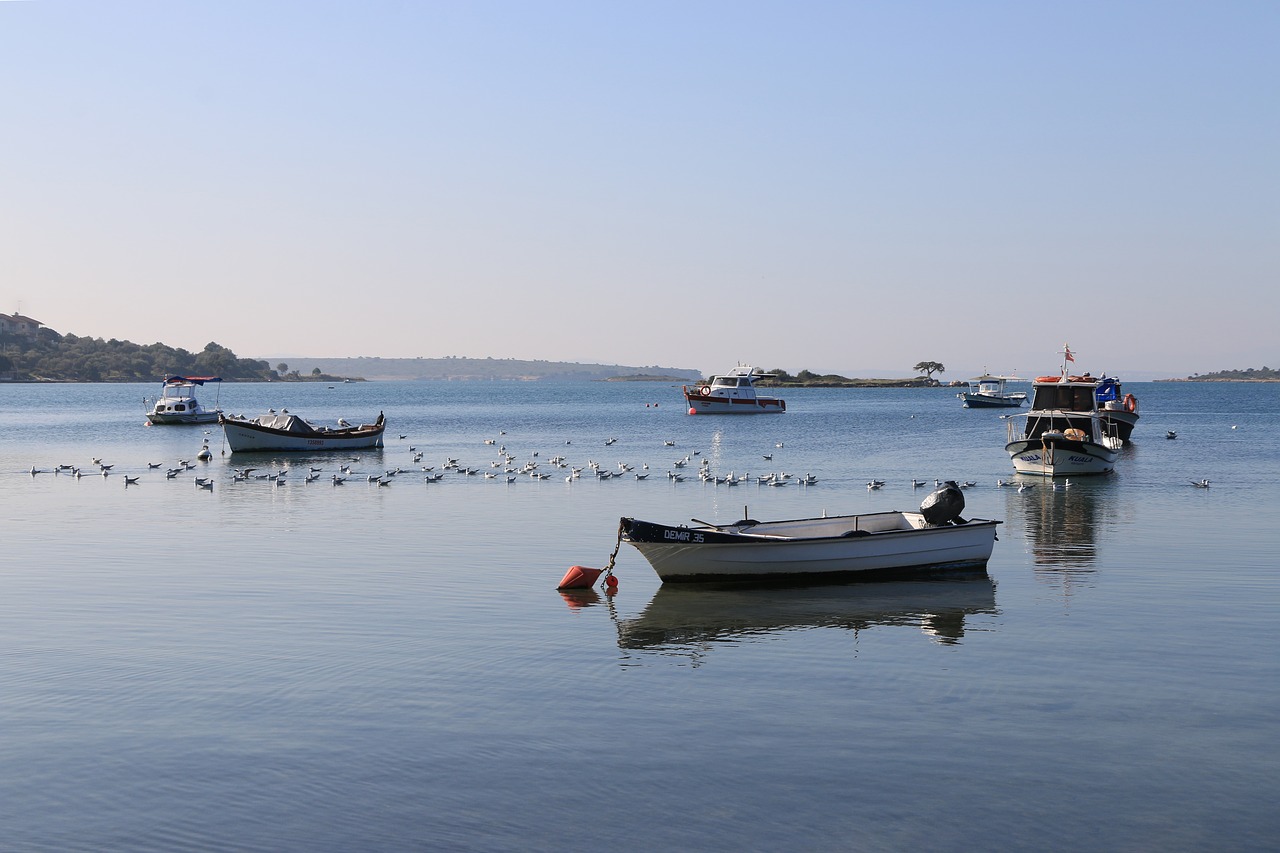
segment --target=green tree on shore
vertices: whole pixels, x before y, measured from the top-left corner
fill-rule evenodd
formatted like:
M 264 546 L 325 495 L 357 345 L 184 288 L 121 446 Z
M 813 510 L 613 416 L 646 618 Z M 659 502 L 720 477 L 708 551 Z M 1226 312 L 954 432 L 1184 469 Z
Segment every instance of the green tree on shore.
M 922 361 L 913 366 L 913 370 L 923 372 L 926 376 L 926 378 L 932 380 L 932 373 L 945 373 L 945 367 L 942 363 L 934 361 Z

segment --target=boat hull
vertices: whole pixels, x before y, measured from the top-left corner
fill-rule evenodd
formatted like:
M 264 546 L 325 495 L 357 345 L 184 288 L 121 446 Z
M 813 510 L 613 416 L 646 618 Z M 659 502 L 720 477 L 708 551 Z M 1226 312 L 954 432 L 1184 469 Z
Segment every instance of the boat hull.
M 1034 438 L 1012 441 L 1005 446 L 1010 455 L 1016 473 L 1050 477 L 1106 474 L 1113 471 L 1118 454 L 1115 450 L 1094 442 Z
M 376 424 L 341 430 L 321 431 L 305 434 L 290 433 L 253 422 L 223 417 L 221 421 L 228 448 L 233 452 L 316 452 L 373 449 L 383 447 L 384 419 L 380 417 Z
M 769 397 L 733 398 L 685 392 L 685 396 L 689 414 L 723 414 L 746 415 L 772 413 L 782 413 L 786 411 L 785 400 Z
M 918 513 L 881 513 L 866 515 L 759 524 L 745 529 L 756 533 L 705 526 L 690 528 L 623 518 L 623 538 L 643 555 L 663 582 L 839 580 L 845 579 L 900 576 L 905 573 L 974 570 L 984 567 L 992 554 L 998 521 L 975 520 L 962 524 L 927 527 Z
M 216 411 L 206 411 L 182 413 L 158 413 L 153 411 L 146 415 L 148 422 L 153 425 L 181 425 L 217 423 L 220 412 Z
M 1137 412 L 1133 412 L 1122 409 L 1103 408 L 1098 411 L 1113 432 L 1123 443 L 1128 444 L 1139 419 Z

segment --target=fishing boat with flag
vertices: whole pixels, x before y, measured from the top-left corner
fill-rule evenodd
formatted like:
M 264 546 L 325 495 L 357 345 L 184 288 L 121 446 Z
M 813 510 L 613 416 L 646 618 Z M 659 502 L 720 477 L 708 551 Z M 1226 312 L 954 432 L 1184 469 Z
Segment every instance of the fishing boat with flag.
M 1138 419 L 1137 400 L 1132 394 L 1122 394 L 1120 382 L 1112 377 L 1094 377 L 1090 373 L 1074 374 L 1068 372 L 1068 365 L 1076 361 L 1069 346 L 1064 345 L 1061 374 L 1041 376 L 1034 381 L 1030 411 L 1009 420 L 1006 450 L 1010 455 L 1016 472 L 1051 477 L 1111 473 L 1122 446 L 1127 442 Z

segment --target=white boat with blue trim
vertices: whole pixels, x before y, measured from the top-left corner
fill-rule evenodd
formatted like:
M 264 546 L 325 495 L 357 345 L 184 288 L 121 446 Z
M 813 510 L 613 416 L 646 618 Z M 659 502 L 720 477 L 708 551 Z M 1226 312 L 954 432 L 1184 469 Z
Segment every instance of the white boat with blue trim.
M 1006 392 L 1006 383 L 1012 381 L 1022 381 L 1017 377 L 985 374 L 968 380 L 968 390 L 956 394 L 963 402 L 964 408 L 988 408 L 1021 407 L 1026 401 L 1028 395 L 1024 392 Z

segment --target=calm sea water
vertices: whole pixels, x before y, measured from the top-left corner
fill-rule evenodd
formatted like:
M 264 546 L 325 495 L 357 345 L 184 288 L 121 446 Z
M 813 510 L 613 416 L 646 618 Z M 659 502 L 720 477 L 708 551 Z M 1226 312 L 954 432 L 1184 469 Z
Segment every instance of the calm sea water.
M 255 414 L 275 405 L 318 420 L 389 418 L 388 447 L 361 457 L 344 486 L 328 479 L 346 457 L 224 457 L 217 428 L 143 426 L 143 385 L 0 386 L 0 846 L 7 850 L 933 850 L 1269 850 L 1280 844 L 1280 644 L 1277 640 L 1280 495 L 1280 384 L 1132 384 L 1144 417 L 1114 476 L 1019 492 L 995 484 L 1012 476 L 1000 412 L 963 410 L 951 390 L 793 390 L 787 415 L 736 419 L 685 416 L 677 387 L 657 384 L 227 384 L 219 393 L 225 410 Z M 672 522 L 914 508 L 925 495 L 910 478 L 972 480 L 967 514 L 1005 520 L 987 575 L 954 580 L 743 592 L 664 588 L 629 545 L 617 557 L 618 595 L 561 596 L 553 587 L 570 564 L 605 565 L 621 514 Z M 649 465 L 650 479 L 506 481 L 453 473 L 429 485 L 418 468 L 451 458 L 488 472 L 500 445 L 523 461 Z M 814 473 L 817 486 L 727 488 L 665 477 L 685 455 L 722 473 Z M 216 457 L 172 481 L 147 465 L 193 458 L 207 437 Z M 285 483 L 231 481 L 236 466 L 280 467 L 293 468 Z M 364 474 L 404 468 L 388 488 L 370 484 Z M 84 466 L 85 477 L 40 472 L 63 464 Z M 195 475 L 214 477 L 212 493 L 194 486 Z M 104 478 L 90 459 L 115 465 Z

